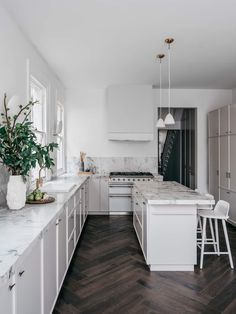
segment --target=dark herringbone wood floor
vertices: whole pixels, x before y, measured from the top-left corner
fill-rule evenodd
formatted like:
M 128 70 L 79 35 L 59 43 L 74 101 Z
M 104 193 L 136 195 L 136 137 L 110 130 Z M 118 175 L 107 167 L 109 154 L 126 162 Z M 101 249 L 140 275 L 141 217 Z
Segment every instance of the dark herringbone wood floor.
M 114 313 L 112 314 L 183 313 L 236 313 L 236 272 L 230 269 L 227 256 L 208 256 L 204 258 L 205 266 L 201 272 L 197 266 L 194 272 L 149 272 L 146 266 L 132 226 L 132 220 L 130 216 L 113 217 L 103 216 L 93 216 L 88 218 L 84 231 L 77 248 L 54 310 L 54 314 L 80 313 L 93 314 Z M 236 265 L 236 228 L 228 226 L 229 235 L 235 263 Z

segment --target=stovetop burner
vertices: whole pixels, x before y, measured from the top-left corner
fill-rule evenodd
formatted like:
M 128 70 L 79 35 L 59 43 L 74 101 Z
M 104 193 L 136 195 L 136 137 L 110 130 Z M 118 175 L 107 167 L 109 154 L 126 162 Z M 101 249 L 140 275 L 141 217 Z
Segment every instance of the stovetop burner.
M 153 178 L 153 174 L 149 172 L 110 172 L 110 177 L 148 177 Z

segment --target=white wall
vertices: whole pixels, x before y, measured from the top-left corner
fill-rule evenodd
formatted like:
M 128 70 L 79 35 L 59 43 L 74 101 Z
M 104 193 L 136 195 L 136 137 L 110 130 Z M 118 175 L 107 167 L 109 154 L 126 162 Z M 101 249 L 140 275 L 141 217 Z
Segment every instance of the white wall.
M 232 104 L 236 104 L 236 87 L 234 90 L 233 88 L 232 95 Z
M 80 90 L 67 90 L 67 101 L 66 105 L 67 119 L 67 154 L 69 158 L 74 156 L 78 157 L 80 151 L 85 151 L 89 156 L 106 157 L 119 157 L 134 156 L 132 157 L 156 156 L 157 147 L 156 140 L 149 142 L 115 142 L 107 140 L 107 126 L 105 104 L 105 90 Z M 178 89 L 172 91 L 172 107 L 191 107 L 198 108 L 198 137 L 197 141 L 198 145 L 198 172 L 198 187 L 203 190 L 207 190 L 207 112 L 216 108 L 232 102 L 232 90 L 206 90 Z M 159 90 L 153 90 L 153 96 L 155 109 L 159 104 Z M 167 104 L 167 91 L 164 91 L 164 104 Z M 156 116 L 153 120 L 156 121 Z
M 64 90 L 62 84 L 47 64 L 41 57 L 31 44 L 24 36 L 13 20 L 9 16 L 5 9 L 0 6 L 0 39 L 1 43 L 0 56 L 0 110 L 2 111 L 4 93 L 6 92 L 9 99 L 13 95 L 19 96 L 19 101 L 22 105 L 26 104 L 28 98 L 28 86 L 27 81 L 28 77 L 27 70 L 27 60 L 29 60 L 29 71 L 48 88 L 48 111 L 50 115 L 49 118 L 48 130 L 50 135 L 49 140 L 55 140 L 52 136 L 52 132 L 54 125 L 56 93 L 60 95 L 60 99 L 64 97 Z M 6 180 L 6 176 L 4 176 L 4 170 L 0 168 L 0 205 L 4 195 Z

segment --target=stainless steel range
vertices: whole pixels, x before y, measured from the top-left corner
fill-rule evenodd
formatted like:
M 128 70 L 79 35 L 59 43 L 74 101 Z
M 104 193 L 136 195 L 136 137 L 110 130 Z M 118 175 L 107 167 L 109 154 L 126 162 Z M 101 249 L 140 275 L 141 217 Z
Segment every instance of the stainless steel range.
M 111 172 L 109 178 L 109 208 L 110 214 L 130 214 L 132 211 L 132 188 L 134 183 L 140 181 L 141 182 L 149 181 L 153 181 L 154 176 L 149 172 Z

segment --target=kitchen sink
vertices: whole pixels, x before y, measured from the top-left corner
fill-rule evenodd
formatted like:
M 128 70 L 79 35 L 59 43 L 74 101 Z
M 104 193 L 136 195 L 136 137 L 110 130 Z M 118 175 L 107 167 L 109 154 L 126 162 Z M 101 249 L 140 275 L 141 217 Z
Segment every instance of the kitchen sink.
M 44 184 L 41 190 L 45 192 L 66 193 L 70 192 L 75 186 L 75 184 L 71 183 L 63 183 L 49 182 Z

